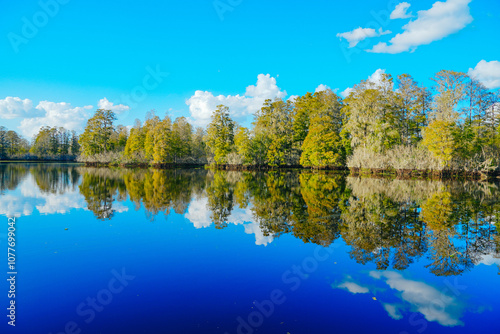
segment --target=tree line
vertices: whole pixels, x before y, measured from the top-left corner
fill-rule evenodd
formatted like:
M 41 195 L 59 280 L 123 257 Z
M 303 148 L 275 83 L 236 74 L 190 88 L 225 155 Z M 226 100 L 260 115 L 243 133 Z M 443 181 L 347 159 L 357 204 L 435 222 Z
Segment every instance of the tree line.
M 84 132 L 79 136 L 62 128 L 43 127 L 30 145 L 24 139 L 16 139 L 12 131 L 0 131 L 0 155 L 5 156 L 15 152 L 27 152 L 40 155 L 79 155 L 79 160 L 85 162 L 120 164 L 197 164 L 277 166 L 302 166 L 316 168 L 347 168 L 364 169 L 499 171 L 500 159 L 500 92 L 487 89 L 482 83 L 464 73 L 442 70 L 432 78 L 434 86 L 426 88 L 406 73 L 395 77 L 384 73 L 377 82 L 365 80 L 354 86 L 347 97 L 342 98 L 330 89 L 286 100 L 281 99 L 267 100 L 255 115 L 251 129 L 238 125 L 231 117 L 231 111 L 227 106 L 219 105 L 213 113 L 207 128 L 194 128 L 184 116 L 173 120 L 168 116 L 161 118 L 153 111 L 149 112 L 143 122 L 137 120 L 131 129 L 121 125 L 115 126 L 116 115 L 112 111 L 99 109 L 88 121 Z
M 309 93 L 291 100 L 267 100 L 256 114 L 251 128 L 240 126 L 231 117 L 231 110 L 226 106 L 220 104 L 214 112 L 206 129 L 194 128 L 183 116 L 173 120 L 168 116 L 162 119 L 150 111 L 143 124 L 138 119 L 128 135 L 125 128 L 115 129 L 112 125 L 115 116 L 111 111 L 97 110 L 80 139 L 83 161 L 109 160 L 118 163 L 199 163 L 270 166 L 301 166 L 317 168 L 351 168 L 441 170 L 450 169 L 473 171 L 498 171 L 500 156 L 500 93 L 489 90 L 480 82 L 464 73 L 451 71 L 441 71 L 432 78 L 434 86 L 429 88 L 420 84 L 407 73 L 394 78 L 388 74 L 383 74 L 378 82 L 365 80 L 354 86 L 344 99 L 331 90 Z
M 9 130 L 0 125 L 0 159 L 36 160 L 41 159 L 66 160 L 74 160 L 79 153 L 79 149 L 78 136 L 75 131 L 69 131 L 62 127 L 42 127 L 30 142 L 13 130 Z

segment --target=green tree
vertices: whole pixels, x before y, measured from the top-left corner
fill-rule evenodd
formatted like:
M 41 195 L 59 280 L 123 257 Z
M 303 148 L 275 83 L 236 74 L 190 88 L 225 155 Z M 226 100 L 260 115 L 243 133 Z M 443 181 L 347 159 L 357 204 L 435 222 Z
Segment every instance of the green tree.
M 278 99 L 274 101 L 266 100 L 262 108 L 256 115 L 256 119 L 254 123 L 254 129 L 259 147 L 257 151 L 267 148 L 266 157 L 267 163 L 272 166 L 287 165 L 292 165 L 298 163 L 299 158 L 298 153 L 293 148 L 293 130 L 292 126 L 293 120 L 293 103 L 289 101 L 285 101 Z
M 166 116 L 162 121 L 157 124 L 154 131 L 155 137 L 155 144 L 153 150 L 153 157 L 155 163 L 169 163 L 173 161 L 174 157 L 173 155 L 171 142 L 172 138 L 172 123 L 170 117 Z
M 435 103 L 433 113 L 433 119 L 455 122 L 460 118 L 459 104 L 466 98 L 465 94 L 466 86 L 465 82 L 467 78 L 466 73 L 443 70 L 434 75 L 436 76 L 431 79 L 435 82 L 435 89 L 438 93 L 435 97 Z
M 74 131 L 71 131 L 70 148 L 70 154 L 75 155 L 79 154 L 80 149 L 80 145 L 78 141 L 79 139 L 78 134 L 77 136 L 76 131 L 72 130 Z
M 192 155 L 193 157 L 197 163 L 204 163 L 207 161 L 206 156 L 206 146 L 204 138 L 205 138 L 206 134 L 205 130 L 201 127 L 197 127 L 192 135 Z
M 226 163 L 228 154 L 233 150 L 234 144 L 234 134 L 235 124 L 229 115 L 229 108 L 223 105 L 218 105 L 212 116 L 211 121 L 207 129 L 207 137 L 206 141 L 209 149 L 214 156 L 214 159 L 217 164 L 221 164 Z
M 422 139 L 422 135 L 421 133 L 422 127 L 426 125 L 427 117 L 430 105 L 430 92 L 424 88 L 419 87 L 417 82 L 408 74 L 398 75 L 397 81 L 398 89 L 395 97 L 397 105 L 396 117 L 400 135 L 401 135 L 401 143 L 408 146 L 416 143 Z
M 172 126 L 172 132 L 171 147 L 174 159 L 174 162 L 182 161 L 187 158 L 191 155 L 192 143 L 192 126 L 187 121 L 185 117 L 177 117 Z
M 138 155 L 142 155 L 144 152 L 145 143 L 146 135 L 141 123 L 140 120 L 136 119 L 134 125 L 134 127 L 130 130 L 130 134 L 127 141 L 124 152 L 126 156 L 130 157 Z
M 393 90 L 393 81 L 390 75 L 384 74 L 380 82 L 376 83 L 368 81 L 363 81 L 359 84 L 355 86 L 349 96 L 345 100 L 346 106 L 344 111 L 348 119 L 344 129 L 349 132 L 351 144 L 353 148 L 362 147 L 370 150 L 374 152 L 382 152 L 400 143 L 400 137 L 397 114 L 397 101 L 396 96 Z
M 234 141 L 237 153 L 243 158 L 243 164 L 252 164 L 254 161 L 254 157 L 252 144 L 252 140 L 250 136 L 250 132 L 247 128 L 243 127 L 238 127 L 235 134 Z
M 293 122 L 292 126 L 293 130 L 293 142 L 294 148 L 300 151 L 309 131 L 310 123 L 310 119 L 313 112 L 317 109 L 317 105 L 318 99 L 312 93 L 308 92 L 303 96 L 298 97 L 294 102 L 293 115 Z
M 129 135 L 129 131 L 128 128 L 122 125 L 118 125 L 111 135 L 110 141 L 114 151 L 124 151 L 127 141 Z
M 80 136 L 79 143 L 81 147 L 82 155 L 87 156 L 106 152 L 112 149 L 110 138 L 114 131 L 113 122 L 116 118 L 114 111 L 108 110 L 98 109 L 95 113 L 93 117 L 88 120 L 84 133 Z
M 10 156 L 12 156 L 18 153 L 21 153 L 21 149 L 22 145 L 21 144 L 22 139 L 15 131 L 9 130 L 11 131 L 7 131 L 6 135 L 6 153 Z
M 146 120 L 141 130 L 141 135 L 144 142 L 144 152 L 146 160 L 153 160 L 155 140 L 156 127 L 160 121 L 159 117 L 155 115 L 155 111 L 153 110 L 147 113 Z
M 330 90 L 315 93 L 314 95 L 317 102 L 317 108 L 312 114 L 310 121 L 310 128 L 302 146 L 302 153 L 300 163 L 304 166 L 324 167 L 331 166 L 340 167 L 344 165 L 346 156 L 342 141 L 340 134 L 342 130 L 343 121 L 342 110 L 342 102 L 340 98 Z

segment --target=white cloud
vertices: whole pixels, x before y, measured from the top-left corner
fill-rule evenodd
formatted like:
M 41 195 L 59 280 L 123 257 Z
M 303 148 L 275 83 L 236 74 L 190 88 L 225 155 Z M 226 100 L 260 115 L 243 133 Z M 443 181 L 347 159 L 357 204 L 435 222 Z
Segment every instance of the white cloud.
M 336 36 L 340 38 L 343 38 L 349 42 L 349 48 L 353 48 L 360 42 L 368 38 L 372 38 L 377 37 L 391 33 L 391 31 L 384 31 L 380 27 L 378 31 L 374 29 L 370 28 L 363 28 L 359 27 L 359 28 L 346 32 L 342 33 L 338 33 Z
M 120 113 L 122 111 L 126 111 L 130 109 L 130 107 L 126 105 L 121 104 L 117 105 L 114 105 L 114 103 L 109 101 L 105 96 L 104 98 L 99 101 L 98 104 L 98 108 L 101 109 L 107 110 L 111 110 L 116 113 Z
M 72 107 L 70 103 L 62 102 L 57 102 L 41 101 L 36 108 L 43 116 L 36 117 L 22 120 L 19 128 L 24 136 L 33 137 L 42 126 L 54 126 L 63 127 L 70 130 L 82 131 L 88 116 L 88 110 L 93 108 L 92 106 L 76 107 Z
M 386 73 L 386 69 L 377 69 L 374 73 L 367 78 L 367 80 L 375 85 L 380 85 L 381 82 L 384 74 Z M 340 95 L 344 98 L 345 98 L 353 91 L 353 87 L 349 87 L 340 93 Z
M 426 45 L 438 40 L 442 39 L 461 30 L 473 21 L 468 4 L 473 0 L 448 0 L 444 2 L 436 1 L 429 10 L 419 11 L 416 20 L 410 22 L 403 27 L 404 32 L 398 34 L 387 43 L 381 42 L 373 47 L 369 52 L 394 54 L 409 51 L 414 51 L 419 45 Z
M 346 98 L 353 90 L 353 88 L 349 87 L 347 88 L 339 94 L 344 98 Z
M 33 108 L 33 104 L 31 100 L 27 99 L 22 99 L 18 97 L 7 97 L 4 99 L 0 100 L 0 119 L 11 119 L 23 117 L 23 118 L 34 117 L 39 114 L 38 110 Z
M 369 289 L 358 284 L 354 282 L 350 281 L 345 281 L 336 287 L 344 289 L 354 294 L 363 293 L 368 293 L 369 291 Z
M 94 107 L 90 105 L 82 107 L 72 107 L 70 103 L 64 102 L 60 102 L 40 101 L 37 106 L 33 108 L 33 102 L 27 98 L 23 100 L 18 97 L 7 97 L 0 101 L 0 118 L 8 119 L 23 118 L 18 128 L 24 136 L 31 137 L 37 133 L 42 126 L 52 126 L 63 127 L 69 130 L 74 130 L 80 132 L 83 130 L 89 115 L 88 111 Z M 98 108 L 109 110 L 116 112 L 127 111 L 130 107 L 122 104 L 116 105 L 105 97 L 98 102 Z
M 398 4 L 394 10 L 390 15 L 390 19 L 404 19 L 412 17 L 412 13 L 407 13 L 408 8 L 411 6 L 410 4 L 406 2 L 401 2 L 403 3 Z
M 492 89 L 500 88 L 500 61 L 492 61 L 488 62 L 484 60 L 481 60 L 474 69 L 472 68 L 469 69 L 468 74 L 472 77 L 478 80 L 484 84 L 487 88 Z
M 190 121 L 197 126 L 205 126 L 210 122 L 210 118 L 217 105 L 222 104 L 230 108 L 231 115 L 233 119 L 238 121 L 245 120 L 247 116 L 252 115 L 261 108 L 266 99 L 284 98 L 287 93 L 279 88 L 276 83 L 276 79 L 269 75 L 259 74 L 256 85 L 251 85 L 247 87 L 244 95 L 222 95 L 214 96 L 212 92 L 204 91 L 198 91 L 186 101 L 191 114 Z
M 328 90 L 332 90 L 331 89 L 329 86 L 322 84 L 321 84 L 315 89 L 315 93 Z
M 386 70 L 384 69 L 377 69 L 373 74 L 369 76 L 367 80 L 370 82 L 371 82 L 376 85 L 380 85 L 383 75 L 386 74 Z
M 400 298 L 404 301 L 412 305 L 413 311 L 419 312 L 429 321 L 434 321 L 444 326 L 454 326 L 463 325 L 460 319 L 465 307 L 455 298 L 445 294 L 433 287 L 425 283 L 404 278 L 400 273 L 389 271 L 382 272 L 378 271 L 371 271 L 370 276 L 376 279 L 385 279 L 385 282 L 390 288 L 400 292 Z M 398 316 L 397 308 L 388 307 L 384 306 L 390 316 Z

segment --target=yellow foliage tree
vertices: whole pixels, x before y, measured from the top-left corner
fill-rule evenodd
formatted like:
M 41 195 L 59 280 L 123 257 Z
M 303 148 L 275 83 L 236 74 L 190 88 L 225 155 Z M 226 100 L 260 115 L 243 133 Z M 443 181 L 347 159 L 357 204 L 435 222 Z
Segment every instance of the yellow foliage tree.
M 433 120 L 424 131 L 423 145 L 438 159 L 439 159 L 443 167 L 448 166 L 453 157 L 454 151 L 455 153 L 456 144 L 453 133 L 454 122 L 442 120 Z

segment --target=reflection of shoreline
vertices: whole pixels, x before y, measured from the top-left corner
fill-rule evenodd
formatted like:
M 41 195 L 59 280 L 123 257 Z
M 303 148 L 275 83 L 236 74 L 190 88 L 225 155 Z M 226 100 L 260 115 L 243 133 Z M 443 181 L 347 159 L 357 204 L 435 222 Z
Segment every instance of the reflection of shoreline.
M 478 265 L 497 258 L 500 248 L 499 225 L 496 221 L 500 215 L 499 189 L 495 184 L 475 182 L 371 179 L 348 177 L 333 173 L 300 171 L 248 172 L 195 170 L 119 169 L 78 167 L 65 165 L 37 166 L 23 167 L 18 165 L 0 167 L 0 179 L 3 191 L 0 207 L 0 215 L 31 215 L 35 210 L 42 214 L 64 214 L 73 209 L 90 210 L 98 220 L 112 220 L 116 212 L 126 212 L 131 205 L 123 205 L 128 199 L 137 209 L 144 208 L 147 219 L 151 221 L 174 212 L 185 217 L 197 228 L 210 227 L 222 229 L 229 225 L 242 225 L 245 234 L 254 234 L 256 245 L 267 245 L 282 234 L 290 234 L 306 243 L 328 246 L 340 238 L 349 246 L 350 256 L 360 264 L 375 263 L 379 270 L 393 269 L 404 270 L 420 259 L 426 260 L 428 269 L 437 276 L 458 275 Z

